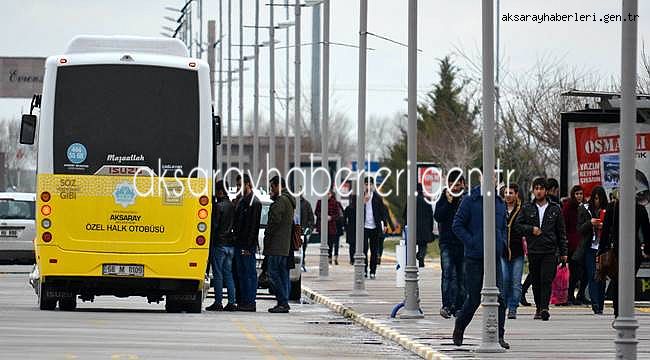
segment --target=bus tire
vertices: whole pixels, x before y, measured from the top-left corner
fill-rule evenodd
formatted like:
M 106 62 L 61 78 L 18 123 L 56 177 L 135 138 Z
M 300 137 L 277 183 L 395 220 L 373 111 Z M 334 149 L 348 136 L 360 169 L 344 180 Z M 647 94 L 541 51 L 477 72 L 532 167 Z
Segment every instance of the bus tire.
M 198 291 L 195 295 L 194 300 L 189 301 L 186 305 L 186 312 L 189 313 L 200 313 L 202 312 L 203 300 L 203 293 L 202 291 Z
M 47 297 L 47 293 L 49 289 L 49 286 L 41 281 L 39 281 L 38 301 L 40 310 L 48 310 L 50 311 L 55 310 L 57 303 L 57 298 Z
M 59 307 L 61 311 L 73 311 L 76 309 L 77 305 L 77 301 L 76 296 L 71 296 L 73 297 L 68 297 L 60 299 L 59 302 Z
M 177 313 L 181 312 L 181 306 L 179 302 L 178 301 L 167 298 L 165 301 L 165 309 L 167 313 Z
M 301 297 L 301 277 L 296 281 L 291 282 L 290 287 L 289 300 L 295 301 L 299 301 Z

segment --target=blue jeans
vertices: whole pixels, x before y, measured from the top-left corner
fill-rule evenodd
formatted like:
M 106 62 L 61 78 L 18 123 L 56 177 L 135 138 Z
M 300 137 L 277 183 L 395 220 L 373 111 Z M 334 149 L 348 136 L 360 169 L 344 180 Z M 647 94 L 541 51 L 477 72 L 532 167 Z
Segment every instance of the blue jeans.
M 277 301 L 277 305 L 288 305 L 289 288 L 290 284 L 289 271 L 287 264 L 287 256 L 267 256 L 268 260 L 268 274 L 271 285 Z
M 445 244 L 440 244 L 440 251 L 442 275 L 441 287 L 442 299 L 442 303 L 443 307 L 449 309 L 452 313 L 459 310 L 462 306 L 465 299 L 464 270 L 463 267 L 464 257 L 462 248 Z
M 481 303 L 481 292 L 483 284 L 483 259 L 466 258 L 464 259 L 465 275 L 465 287 L 467 294 L 465 301 L 461 309 L 456 314 L 456 318 L 455 327 L 460 330 L 464 331 L 471 321 L 476 311 L 479 307 Z M 505 331 L 505 317 L 506 307 L 502 290 L 498 297 L 499 308 L 498 309 L 498 337 L 503 339 Z M 496 281 L 498 289 L 502 289 L 501 262 L 496 260 Z
M 234 246 L 215 246 L 211 248 L 213 253 L 211 257 L 212 265 L 211 263 L 214 285 L 215 301 L 221 303 L 223 294 L 223 287 L 227 287 L 228 300 L 228 304 L 236 304 L 235 287 L 232 270 L 232 263 L 234 255 Z
M 602 311 L 604 307 L 605 287 L 605 282 L 595 279 L 596 267 L 595 263 L 596 259 L 596 254 L 598 250 L 590 248 L 585 249 L 585 262 L 586 276 L 588 280 L 589 292 L 590 297 L 592 305 L 592 309 Z
M 509 261 L 504 257 L 501 258 L 501 262 L 504 297 L 509 310 L 516 311 L 518 307 L 521 295 L 522 287 L 522 283 L 521 283 L 524 265 L 524 256 L 519 256 Z
M 235 262 L 237 287 L 239 292 L 237 293 L 238 297 L 237 303 L 240 305 L 256 305 L 257 283 L 257 277 L 255 251 L 255 248 L 249 248 L 235 247 L 235 251 L 234 258 Z M 246 249 L 251 255 L 244 255 L 241 253 Z

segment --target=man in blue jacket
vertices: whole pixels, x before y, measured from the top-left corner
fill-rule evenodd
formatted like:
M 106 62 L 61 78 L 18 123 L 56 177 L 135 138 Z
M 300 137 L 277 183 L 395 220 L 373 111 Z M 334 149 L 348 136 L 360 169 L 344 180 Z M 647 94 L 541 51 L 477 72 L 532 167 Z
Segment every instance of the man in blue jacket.
M 436 203 L 435 209 L 433 217 L 439 223 L 439 238 L 440 256 L 442 276 L 441 282 L 442 304 L 440 311 L 440 315 L 444 318 L 448 319 L 458 311 L 462 306 L 465 299 L 463 260 L 464 258 L 463 243 L 453 232 L 452 227 L 455 215 L 465 192 L 465 183 L 461 172 L 457 170 L 449 173 L 447 177 L 447 188 L 443 189 L 443 194 Z
M 455 216 L 453 224 L 453 230 L 456 235 L 464 244 L 465 288 L 467 295 L 462 308 L 457 312 L 455 326 L 453 334 L 453 341 L 456 346 L 462 345 L 464 332 L 472 319 L 481 302 L 481 293 L 483 281 L 484 241 L 483 218 L 483 199 L 481 188 L 477 186 L 471 190 L 470 194 L 464 197 Z M 496 282 L 500 292 L 498 299 L 499 306 L 498 311 L 498 329 L 499 343 L 504 349 L 509 349 L 509 344 L 504 340 L 506 307 L 502 290 L 502 278 L 499 260 L 506 246 L 506 209 L 502 199 L 495 195 L 496 254 L 493 260 L 496 264 Z

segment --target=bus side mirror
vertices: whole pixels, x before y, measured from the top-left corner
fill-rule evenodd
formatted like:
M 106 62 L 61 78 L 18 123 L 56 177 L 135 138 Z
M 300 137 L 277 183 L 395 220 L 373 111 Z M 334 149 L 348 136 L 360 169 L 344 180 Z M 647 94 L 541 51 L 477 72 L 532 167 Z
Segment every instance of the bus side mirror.
M 217 115 L 213 115 L 213 137 L 215 145 L 221 145 L 221 120 L 219 116 Z
M 19 139 L 20 144 L 30 145 L 34 144 L 35 137 L 36 125 L 37 120 L 36 115 L 28 114 L 23 114 L 22 117 L 20 133 L 20 141 Z

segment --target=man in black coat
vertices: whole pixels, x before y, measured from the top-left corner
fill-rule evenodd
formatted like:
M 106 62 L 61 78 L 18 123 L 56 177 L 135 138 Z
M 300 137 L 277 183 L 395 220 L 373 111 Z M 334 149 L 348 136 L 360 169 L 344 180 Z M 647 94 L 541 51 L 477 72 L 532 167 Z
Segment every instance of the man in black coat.
M 526 236 L 527 240 L 529 267 L 536 307 L 537 307 L 534 319 L 541 319 L 546 322 L 550 318 L 549 307 L 552 283 L 556 274 L 557 258 L 558 254 L 562 263 L 567 263 L 567 239 L 564 221 L 559 204 L 549 201 L 546 195 L 547 187 L 546 178 L 536 178 L 533 183 L 534 200 L 525 204 L 522 208 L 515 221 L 515 228 L 518 233 Z
M 385 224 L 387 224 L 388 211 L 381 197 L 374 189 L 374 179 L 371 177 L 365 177 L 364 182 L 364 237 L 365 273 L 368 277 L 368 249 L 370 249 L 370 278 L 375 279 L 376 270 L 379 260 L 379 256 L 381 236 L 384 231 Z
M 418 261 L 418 266 L 422 267 L 426 266 L 424 260 L 426 255 L 428 243 L 433 242 L 433 210 L 431 202 L 424 195 L 422 183 L 417 183 L 416 210 L 416 216 L 417 224 L 416 235 L 417 249 L 416 258 Z M 407 213 L 408 209 L 404 209 L 404 224 L 407 225 Z
M 461 240 L 457 237 L 452 228 L 454 218 L 465 192 L 465 182 L 460 171 L 452 171 L 447 176 L 447 186 L 443 191 L 443 196 L 437 201 L 434 214 L 434 219 L 439 223 L 439 241 L 441 264 L 442 278 L 441 282 L 442 304 L 440 311 L 440 315 L 444 318 L 449 318 L 460 310 L 465 300 L 464 273 L 464 246 Z

